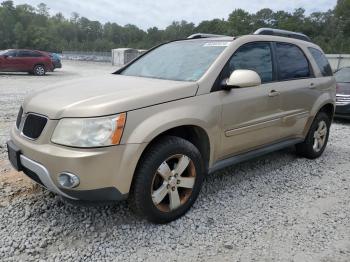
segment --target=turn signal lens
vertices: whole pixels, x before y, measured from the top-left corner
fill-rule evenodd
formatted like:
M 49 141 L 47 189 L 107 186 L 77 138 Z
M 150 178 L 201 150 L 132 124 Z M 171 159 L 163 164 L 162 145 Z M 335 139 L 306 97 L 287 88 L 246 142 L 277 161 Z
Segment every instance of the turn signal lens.
M 115 125 L 116 125 L 114 133 L 112 137 L 112 144 L 116 145 L 119 144 L 121 139 L 125 124 L 126 120 L 126 113 L 121 113 L 116 121 Z

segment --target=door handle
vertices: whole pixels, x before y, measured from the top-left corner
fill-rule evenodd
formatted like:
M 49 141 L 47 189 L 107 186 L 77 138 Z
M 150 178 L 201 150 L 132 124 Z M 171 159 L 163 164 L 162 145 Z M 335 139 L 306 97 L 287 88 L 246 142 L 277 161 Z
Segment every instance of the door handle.
M 271 90 L 269 94 L 267 95 L 270 97 L 274 97 L 280 95 L 280 92 L 275 90 Z
M 315 87 L 315 85 L 312 81 L 312 84 L 311 82 L 309 88 L 312 89 L 316 88 Z

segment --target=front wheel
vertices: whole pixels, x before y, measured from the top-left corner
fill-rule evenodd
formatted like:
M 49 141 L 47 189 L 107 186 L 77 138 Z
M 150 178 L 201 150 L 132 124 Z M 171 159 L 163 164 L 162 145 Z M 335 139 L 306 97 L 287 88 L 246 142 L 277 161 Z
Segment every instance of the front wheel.
M 296 145 L 296 150 L 298 155 L 311 159 L 317 158 L 321 156 L 326 147 L 328 140 L 331 122 L 331 120 L 327 114 L 323 112 L 319 112 L 316 116 L 311 126 L 306 138 L 304 142 Z
M 42 76 L 45 75 L 46 71 L 44 66 L 42 65 L 36 65 L 33 70 L 34 75 L 38 76 Z
M 136 171 L 129 201 L 131 206 L 135 212 L 152 222 L 157 223 L 166 223 L 175 220 L 187 212 L 195 201 L 200 191 L 204 176 L 204 168 L 201 155 L 197 148 L 193 144 L 188 141 L 178 137 L 166 136 L 161 139 L 150 148 L 141 159 Z

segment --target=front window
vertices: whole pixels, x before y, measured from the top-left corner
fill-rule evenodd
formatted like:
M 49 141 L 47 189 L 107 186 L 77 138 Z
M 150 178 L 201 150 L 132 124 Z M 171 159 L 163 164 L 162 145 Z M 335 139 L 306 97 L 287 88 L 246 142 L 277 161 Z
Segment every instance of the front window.
M 16 50 L 4 50 L 0 52 L 0 55 L 6 55 L 10 57 L 15 57 L 17 52 Z
M 202 77 L 209 67 L 229 44 L 230 42 L 225 41 L 203 40 L 187 41 L 178 41 L 163 45 L 155 49 L 134 62 L 120 73 L 121 75 L 145 77 L 181 81 L 195 81 Z
M 350 67 L 348 68 L 343 68 L 336 72 L 335 75 L 336 81 L 339 83 L 350 83 Z
M 228 65 L 229 67 L 229 73 L 227 77 L 235 70 L 241 69 L 252 70 L 258 73 L 263 83 L 265 83 L 273 81 L 273 72 L 272 57 L 270 43 L 257 42 L 255 43 L 250 43 L 243 46 L 239 48 L 230 60 Z

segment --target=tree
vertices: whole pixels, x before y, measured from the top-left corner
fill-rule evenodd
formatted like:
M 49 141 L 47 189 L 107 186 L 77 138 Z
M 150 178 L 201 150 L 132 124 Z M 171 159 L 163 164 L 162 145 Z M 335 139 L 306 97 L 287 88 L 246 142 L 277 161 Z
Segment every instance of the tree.
M 239 36 L 239 35 L 248 34 L 253 33 L 251 32 L 255 29 L 254 28 L 252 21 L 252 16 L 247 12 L 241 9 L 236 9 L 229 15 L 228 22 L 228 27 L 229 27 L 228 31 L 230 35 Z
M 92 21 L 85 17 L 81 17 L 75 11 L 68 20 L 60 13 L 50 15 L 49 8 L 43 3 L 36 7 L 26 4 L 14 5 L 13 1 L 3 1 L 0 6 L 0 49 L 15 48 L 24 48 L 43 49 L 49 51 L 76 50 L 107 51 L 113 48 L 124 47 L 130 47 L 146 49 L 163 42 L 171 40 L 185 38 L 194 33 L 209 33 L 239 36 L 245 34 L 249 34 L 262 27 L 272 27 L 302 32 L 308 35 L 327 52 L 337 53 L 344 52 L 350 52 L 350 0 L 338 0 L 334 9 L 323 12 L 315 12 L 306 16 L 304 8 L 298 8 L 291 12 L 283 11 L 273 11 L 267 8 L 262 9 L 255 13 L 250 13 L 240 9 L 233 10 L 227 19 L 215 19 L 203 21 L 196 25 L 186 21 L 175 21 L 163 30 L 156 27 L 151 27 L 145 31 L 132 24 L 128 24 L 124 26 L 109 22 L 102 24 L 98 21 Z
M 196 32 L 205 33 L 220 34 L 224 34 L 228 31 L 228 27 L 226 21 L 222 19 L 212 19 L 214 20 L 207 21 L 203 21 L 197 26 L 195 30 Z
M 49 15 L 49 9 L 46 4 L 42 3 L 40 3 L 37 7 L 37 11 L 39 15 L 45 16 L 48 17 Z

